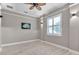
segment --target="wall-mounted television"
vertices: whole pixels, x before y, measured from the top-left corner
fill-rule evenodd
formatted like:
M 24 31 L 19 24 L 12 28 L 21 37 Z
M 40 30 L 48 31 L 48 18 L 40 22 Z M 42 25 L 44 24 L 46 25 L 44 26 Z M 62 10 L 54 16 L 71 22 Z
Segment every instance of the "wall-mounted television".
M 31 29 L 31 24 L 29 23 L 23 23 L 25 22 L 21 23 L 21 28 L 24 29 Z

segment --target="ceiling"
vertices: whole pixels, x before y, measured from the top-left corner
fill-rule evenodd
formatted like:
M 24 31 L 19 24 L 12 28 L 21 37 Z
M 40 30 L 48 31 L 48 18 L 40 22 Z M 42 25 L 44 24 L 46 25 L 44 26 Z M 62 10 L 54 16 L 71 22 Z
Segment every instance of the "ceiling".
M 14 5 L 16 9 L 17 10 L 21 12 L 26 15 L 28 15 L 34 17 L 39 17 L 45 14 L 47 14 L 54 10 L 58 8 L 60 8 L 67 4 L 68 3 L 46 3 L 46 5 L 40 7 L 42 7 L 42 10 L 40 11 L 35 8 L 33 10 L 29 10 L 29 7 L 32 5 L 21 3 L 12 3 L 12 5 Z
M 70 8 L 70 12 L 71 14 L 79 12 L 79 3 L 77 4 L 72 4 L 74 5 Z

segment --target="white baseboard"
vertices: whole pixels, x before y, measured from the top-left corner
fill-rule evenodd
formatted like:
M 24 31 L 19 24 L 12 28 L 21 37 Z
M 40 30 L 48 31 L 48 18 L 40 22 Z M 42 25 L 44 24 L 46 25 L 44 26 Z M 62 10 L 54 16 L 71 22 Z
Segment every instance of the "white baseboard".
M 41 41 L 54 46 L 64 49 L 65 49 L 75 54 L 79 54 L 79 52 L 66 47 L 53 43 L 46 41 L 41 40 Z
M 36 39 L 32 40 L 24 41 L 11 43 L 6 44 L 2 44 L 1 47 L 10 46 L 20 44 L 27 43 L 35 41 L 38 41 L 40 39 Z

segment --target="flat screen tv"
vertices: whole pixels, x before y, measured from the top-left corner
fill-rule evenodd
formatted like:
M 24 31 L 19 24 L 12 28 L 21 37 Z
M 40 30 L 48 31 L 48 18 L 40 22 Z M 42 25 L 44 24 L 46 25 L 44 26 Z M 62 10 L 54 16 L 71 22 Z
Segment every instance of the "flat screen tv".
M 21 28 L 24 29 L 31 29 L 31 24 L 29 23 L 21 23 Z

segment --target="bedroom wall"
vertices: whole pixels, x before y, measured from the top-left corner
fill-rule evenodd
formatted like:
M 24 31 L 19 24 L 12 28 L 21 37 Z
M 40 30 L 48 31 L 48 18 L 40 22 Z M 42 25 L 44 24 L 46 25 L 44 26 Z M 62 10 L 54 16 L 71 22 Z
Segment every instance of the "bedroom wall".
M 43 29 L 42 36 L 43 34 L 42 39 L 42 40 L 50 42 L 61 45 L 67 47 L 69 47 L 69 26 L 70 14 L 70 10 L 68 5 L 64 7 L 56 10 L 54 11 L 46 17 L 45 16 L 44 21 L 43 25 L 44 24 Z M 48 16 L 52 16 L 57 14 L 61 13 L 62 13 L 62 36 L 53 36 L 55 35 L 51 36 L 48 36 L 47 33 L 47 18 Z
M 37 19 L 30 17 L 26 16 L 18 15 L 14 13 L 8 12 L 2 10 L 1 12 L 2 12 L 3 17 L 1 22 L 2 24 L 2 44 L 12 43 L 17 42 L 31 40 L 38 39 L 38 35 L 37 24 L 37 20 L 36 22 Z M 21 24 L 22 22 L 29 23 L 31 23 L 31 30 L 21 29 Z M 7 15 L 7 13 L 8 13 L 8 14 Z
M 69 21 L 71 21 L 70 24 L 70 47 L 71 49 L 79 51 L 79 17 L 75 17 L 77 18 L 73 18 Z
M 70 48 L 74 50 L 79 51 L 79 16 L 75 15 L 76 16 L 72 16 L 70 20 Z M 71 12 L 71 13 L 79 11 L 79 4 L 76 5 L 70 8 Z
M 0 19 L 0 52 L 1 50 L 1 17 Z
M 0 18 L 0 52 L 1 50 L 1 16 Z M 0 5 L 0 16 L 1 14 L 1 3 Z

